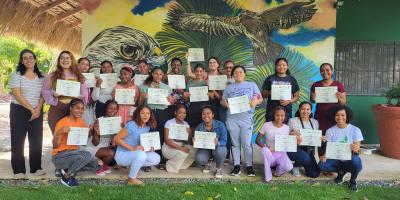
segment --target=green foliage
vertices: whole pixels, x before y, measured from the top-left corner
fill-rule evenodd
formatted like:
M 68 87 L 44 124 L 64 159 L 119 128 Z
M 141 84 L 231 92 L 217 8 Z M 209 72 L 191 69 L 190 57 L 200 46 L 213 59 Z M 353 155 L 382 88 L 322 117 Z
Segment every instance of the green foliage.
M 400 106 L 400 83 L 395 85 L 394 85 L 389 89 L 383 92 L 383 96 L 387 98 L 387 103 L 391 105 L 395 105 L 392 103 L 393 99 L 397 100 L 397 106 Z
M 10 75 L 14 72 L 19 61 L 19 53 L 24 49 L 30 49 L 36 54 L 37 58 L 37 63 L 40 70 L 44 75 L 47 74 L 52 62 L 55 57 L 55 53 L 37 44 L 30 42 L 24 41 L 18 38 L 12 37 L 0 37 L 0 82 L 3 86 L 1 89 L 0 94 L 3 95 L 8 91 L 8 82 Z
M 184 56 L 188 49 L 189 48 L 204 48 L 206 60 L 209 57 L 214 56 L 218 57 L 221 62 L 228 60 L 232 60 L 236 63 L 247 65 L 252 64 L 252 54 L 253 52 L 250 40 L 243 36 L 214 36 L 204 33 L 178 30 L 171 25 L 172 21 L 177 13 L 199 13 L 217 16 L 236 16 L 240 10 L 234 0 L 226 2 L 221 0 L 206 0 L 206 2 L 199 3 L 195 1 L 178 0 L 173 8 L 169 11 L 166 22 L 164 23 L 162 31 L 158 32 L 155 36 L 155 38 L 160 45 L 163 53 L 168 62 L 174 57 L 178 57 L 184 62 L 183 65 L 186 66 L 187 62 Z

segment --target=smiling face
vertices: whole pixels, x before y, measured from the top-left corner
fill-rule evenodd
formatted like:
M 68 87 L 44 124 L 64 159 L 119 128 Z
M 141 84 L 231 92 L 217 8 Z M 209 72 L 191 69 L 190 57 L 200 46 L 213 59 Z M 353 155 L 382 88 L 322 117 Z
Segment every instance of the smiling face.
M 109 73 L 113 73 L 113 66 L 108 62 L 104 62 L 101 66 L 101 72 L 105 74 Z
M 179 60 L 175 60 L 171 65 L 172 71 L 174 74 L 181 74 L 181 69 L 182 65 L 180 61 Z
M 207 124 L 211 122 L 212 122 L 212 121 L 214 117 L 214 115 L 212 111 L 210 110 L 212 109 L 206 108 L 202 110 L 202 118 L 203 122 Z
M 234 70 L 236 71 L 233 71 L 233 77 L 235 80 L 235 82 L 239 83 L 244 81 L 245 79 L 245 74 L 244 70 L 240 67 L 239 67 Z
M 145 124 L 149 122 L 151 116 L 151 112 L 149 108 L 145 107 L 140 111 L 139 116 L 140 114 L 140 119 L 142 124 Z
M 146 63 L 142 62 L 140 62 L 138 66 L 138 67 L 140 74 L 144 75 L 148 75 L 149 71 L 149 67 Z
M 219 67 L 219 65 L 216 59 L 212 58 L 211 59 L 210 58 L 208 62 L 208 66 L 210 70 L 211 71 L 217 71 Z
M 82 115 L 84 111 L 84 107 L 83 103 L 80 102 L 74 105 L 70 108 L 70 115 L 75 118 L 79 118 L 83 116 Z
M 120 73 L 120 78 L 122 83 L 126 83 L 130 81 L 132 78 L 132 73 L 130 71 L 123 69 L 122 69 Z
M 312 111 L 311 110 L 311 106 L 309 104 L 305 103 L 306 104 L 303 104 L 299 110 L 300 116 L 303 119 L 309 119 L 310 115 Z
M 224 74 L 228 76 L 229 77 L 231 76 L 232 68 L 233 70 L 234 64 L 231 62 L 227 62 L 224 66 Z
M 203 68 L 199 67 L 197 67 L 194 72 L 195 74 L 195 79 L 198 80 L 202 79 L 204 75 L 204 71 Z
M 152 73 L 153 79 L 154 82 L 159 83 L 160 83 L 163 77 L 163 73 L 164 74 L 161 69 L 158 69 L 156 70 Z
M 175 116 L 176 114 L 176 119 L 180 121 L 184 121 L 184 120 L 186 117 L 186 109 L 182 107 L 176 111 Z
M 330 80 L 332 76 L 333 71 L 332 70 L 330 66 L 326 64 L 324 65 L 320 68 L 320 72 L 321 76 L 323 79 L 324 80 Z
M 348 123 L 346 122 L 347 118 L 346 112 L 343 108 L 342 110 L 337 111 L 335 115 L 335 120 L 338 126 L 344 126 Z
M 21 63 L 27 68 L 25 69 L 31 69 L 33 70 L 36 63 L 36 60 L 33 54 L 29 52 L 27 52 L 23 54 L 22 57 Z
M 87 73 L 89 71 L 90 65 L 88 60 L 84 59 L 83 59 L 78 63 L 78 67 L 82 74 L 83 73 Z
M 276 66 L 275 67 L 276 71 L 278 75 L 286 75 L 288 68 L 288 64 L 283 60 L 279 60 Z
M 112 103 L 108 104 L 108 105 L 106 109 L 106 113 L 105 116 L 108 117 L 112 117 L 117 116 L 118 112 L 118 105 L 115 103 Z
M 274 122 L 277 124 L 282 124 L 284 122 L 285 118 L 285 111 L 281 109 L 276 111 L 275 110 L 274 117 Z
M 60 56 L 58 61 L 62 69 L 67 69 L 71 68 L 72 62 L 72 56 L 71 58 L 70 54 L 66 53 L 62 53 Z

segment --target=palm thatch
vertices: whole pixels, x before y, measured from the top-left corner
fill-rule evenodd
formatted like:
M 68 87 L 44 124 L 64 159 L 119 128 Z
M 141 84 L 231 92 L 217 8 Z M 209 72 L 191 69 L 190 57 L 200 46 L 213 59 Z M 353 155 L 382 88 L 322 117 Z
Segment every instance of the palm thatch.
M 43 44 L 48 47 L 60 50 L 69 50 L 77 54 L 81 54 L 81 41 L 80 16 L 76 17 L 79 11 L 79 3 L 73 0 L 65 1 L 55 0 L 57 1 L 43 0 L 0 0 L 0 36 L 15 36 L 23 38 L 27 40 L 35 41 Z M 56 6 L 44 8 L 55 2 L 61 2 Z M 73 8 L 77 12 L 71 12 Z

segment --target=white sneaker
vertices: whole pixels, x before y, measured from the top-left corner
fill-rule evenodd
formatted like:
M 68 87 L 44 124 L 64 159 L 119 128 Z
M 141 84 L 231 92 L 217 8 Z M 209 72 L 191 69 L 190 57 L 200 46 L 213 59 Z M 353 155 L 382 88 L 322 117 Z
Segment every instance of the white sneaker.
M 216 169 L 215 178 L 222 178 L 223 177 L 221 169 Z
M 301 167 L 293 167 L 292 171 L 291 171 L 293 175 L 297 177 L 301 177 L 300 168 Z
M 40 169 L 36 170 L 36 172 L 32 173 L 31 174 L 35 176 L 42 176 L 46 174 L 44 170 Z
M 26 179 L 26 175 L 23 173 L 18 173 L 13 175 L 13 179 Z
M 209 173 L 210 171 L 211 166 L 211 162 L 209 160 L 208 162 L 205 166 L 203 170 L 203 173 Z

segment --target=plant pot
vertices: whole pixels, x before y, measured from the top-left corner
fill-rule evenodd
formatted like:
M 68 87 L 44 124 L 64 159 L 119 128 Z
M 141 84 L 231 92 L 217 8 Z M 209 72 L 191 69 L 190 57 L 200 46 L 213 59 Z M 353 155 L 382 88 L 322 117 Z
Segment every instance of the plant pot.
M 374 112 L 376 121 L 378 134 L 380 142 L 381 151 L 383 155 L 391 158 L 400 159 L 400 107 L 382 104 L 377 105 L 372 105 L 372 111 Z

